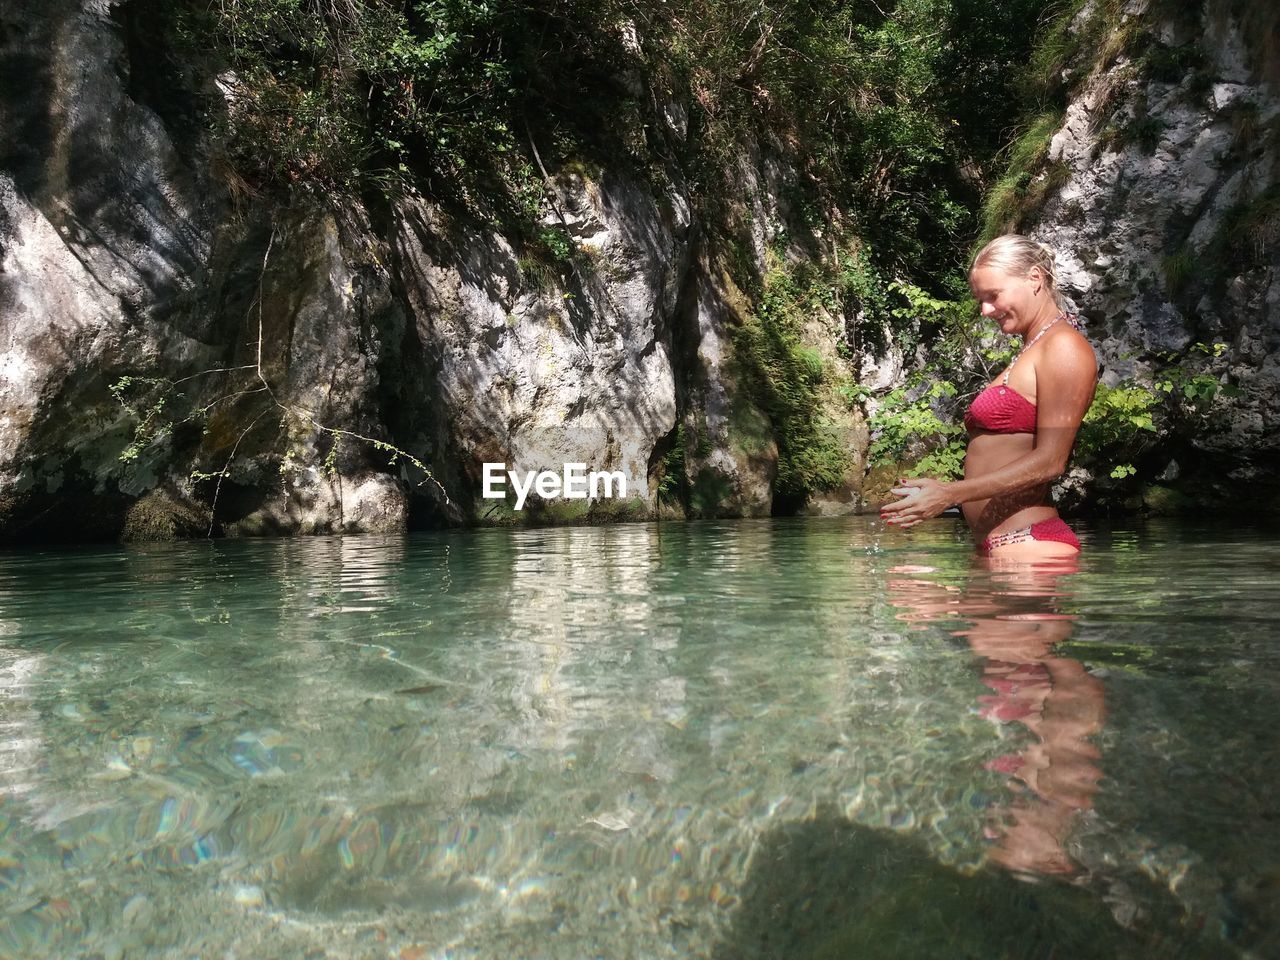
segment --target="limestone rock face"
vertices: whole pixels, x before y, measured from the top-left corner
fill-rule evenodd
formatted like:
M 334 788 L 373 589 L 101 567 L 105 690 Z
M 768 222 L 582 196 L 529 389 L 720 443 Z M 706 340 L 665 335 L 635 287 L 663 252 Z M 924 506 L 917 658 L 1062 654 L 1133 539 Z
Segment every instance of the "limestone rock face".
M 4 93 L 0 100 L 0 345 L 0 524 L 17 533 L 28 527 L 71 525 L 88 534 L 100 523 L 110 527 L 126 503 L 157 482 L 147 462 L 127 466 L 118 459 L 128 427 L 106 386 L 138 361 L 166 356 L 175 370 L 217 360 L 215 315 L 193 308 L 205 295 L 213 233 L 211 203 L 193 186 L 159 120 L 126 99 L 112 67 L 121 55 L 119 38 L 106 22 L 107 4 L 10 2 L 0 14 Z M 79 516 L 69 516 L 63 507 L 75 503 Z
M 725 272 L 718 273 L 705 258 L 692 280 L 685 326 L 692 331 L 686 368 L 686 394 L 689 398 L 683 423 L 684 454 L 690 486 L 692 511 L 697 515 L 712 517 L 768 517 L 772 506 L 772 484 L 777 471 L 778 449 L 769 432 L 766 416 L 739 387 L 740 372 L 736 367 L 731 332 L 745 306 L 745 298 Z
M 1275 359 L 1280 336 L 1280 65 L 1256 25 L 1237 16 L 1267 16 L 1232 4 L 1211 0 L 1198 13 L 1175 20 L 1144 3 L 1131 4 L 1115 29 L 1124 29 L 1130 18 L 1143 18 L 1145 41 L 1083 81 L 1048 152 L 1064 183 L 1035 215 L 1031 234 L 1056 249 L 1063 285 L 1088 322 L 1086 333 L 1099 345 L 1108 384 L 1182 362 L 1240 388 L 1240 395 L 1218 397 L 1212 422 L 1187 425 L 1195 449 L 1227 455 L 1217 463 L 1223 480 L 1249 477 L 1280 454 L 1280 372 Z M 1226 343 L 1227 349 L 1215 362 L 1193 345 Z M 1161 62 L 1187 64 L 1177 71 L 1152 67 Z
M 0 527 L 5 537 L 188 535 L 206 530 L 214 513 L 225 533 L 397 529 L 405 523 L 404 485 L 341 431 L 378 435 L 378 323 L 394 306 L 384 274 L 368 266 L 368 227 L 357 205 L 342 222 L 315 208 L 238 212 L 207 166 L 184 161 L 159 117 L 124 93 L 129 60 L 108 4 L 64 2 L 9 4 L 0 15 L 6 82 L 0 125 L 6 132 L 0 162 Z
M 404 321 L 359 206 L 349 205 L 340 218 L 321 209 L 275 210 L 272 224 L 264 226 L 266 244 L 254 264 L 256 284 L 240 327 L 242 339 L 232 345 L 226 366 L 232 372 L 207 375 L 206 379 L 221 381 L 224 393 L 209 400 L 218 404 L 195 451 L 203 472 L 221 474 L 229 502 L 222 516 L 226 534 L 353 532 L 394 532 L 406 528 L 408 501 L 406 479 L 390 469 L 390 456 L 378 447 L 389 439 L 382 422 L 380 364 L 386 332 L 396 330 Z M 246 267 L 250 242 L 239 247 Z M 224 399 L 229 384 L 234 386 L 230 403 Z
M 145 95 L 157 84 L 130 28 L 131 4 L 89 0 L 13 0 L 0 16 L 0 344 L 0 540 L 394 531 L 413 523 L 569 521 L 653 516 L 661 511 L 659 485 L 681 470 L 699 498 L 693 512 L 719 516 L 769 514 L 778 454 L 770 422 L 745 395 L 734 361 L 733 327 L 750 306 L 711 260 L 678 173 L 643 180 L 619 170 L 554 170 L 544 226 L 567 240 L 569 256 L 536 255 L 489 225 L 459 220 L 419 197 L 404 196 L 373 217 L 353 198 L 247 196 L 198 122 Z M 531 499 L 523 516 L 480 495 L 484 462 L 524 473 L 578 464 L 625 478 L 627 498 L 608 502 Z M 773 216 L 782 168 L 762 154 L 746 161 L 760 225 Z M 687 135 L 688 118 L 680 104 L 666 103 L 661 116 L 673 138 Z M 762 273 L 767 238 L 761 226 L 746 255 Z M 235 85 L 208 80 L 208 97 L 232 97 Z M 843 490 L 825 509 L 854 509 Z
M 405 201 L 397 210 L 394 243 L 398 281 L 412 310 L 409 352 L 402 357 L 400 404 L 414 412 L 414 449 L 445 466 L 444 485 L 455 502 L 483 511 L 504 510 L 497 502 L 476 502 L 486 461 L 519 471 L 561 471 L 565 463 L 580 463 L 589 471 L 621 472 L 628 497 L 640 513 L 652 513 L 658 500 L 650 482 L 653 451 L 676 424 L 676 395 L 669 336 L 677 299 L 688 266 L 689 213 L 682 197 L 660 202 L 620 176 L 607 174 L 596 180 L 569 173 L 555 182 L 559 210 L 550 226 L 563 226 L 579 245 L 579 253 L 568 263 L 523 262 L 503 236 L 480 227 L 452 224 L 423 201 Z M 564 500 L 564 509 L 583 513 L 591 504 Z M 412 377 L 412 369 L 430 372 L 426 377 Z

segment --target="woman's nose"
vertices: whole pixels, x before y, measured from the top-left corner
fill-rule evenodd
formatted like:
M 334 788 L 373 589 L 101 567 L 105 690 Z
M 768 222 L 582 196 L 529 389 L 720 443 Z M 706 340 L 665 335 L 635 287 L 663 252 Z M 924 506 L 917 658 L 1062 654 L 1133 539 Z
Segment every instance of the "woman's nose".
M 985 317 L 990 317 L 994 315 L 995 311 L 994 305 L 989 302 L 983 302 L 981 305 L 981 314 Z

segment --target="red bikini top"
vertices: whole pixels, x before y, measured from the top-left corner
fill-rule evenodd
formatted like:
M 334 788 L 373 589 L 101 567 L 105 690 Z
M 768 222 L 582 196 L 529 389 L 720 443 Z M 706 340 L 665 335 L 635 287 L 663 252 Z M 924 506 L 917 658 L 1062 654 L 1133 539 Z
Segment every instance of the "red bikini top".
M 1057 316 L 1040 330 L 1034 337 L 1027 341 L 1005 370 L 1001 383 L 988 386 L 975 397 L 964 416 L 964 422 L 969 432 L 982 431 L 1006 434 L 1035 433 L 1037 414 L 1036 405 L 1009 387 L 1009 377 L 1017 361 L 1059 321 L 1066 320 L 1069 325 L 1078 330 L 1077 319 L 1060 311 Z
M 981 431 L 1008 434 L 1035 433 L 1037 406 L 1009 387 L 1001 385 L 992 385 L 980 392 L 975 398 L 964 415 L 965 426 L 970 432 Z

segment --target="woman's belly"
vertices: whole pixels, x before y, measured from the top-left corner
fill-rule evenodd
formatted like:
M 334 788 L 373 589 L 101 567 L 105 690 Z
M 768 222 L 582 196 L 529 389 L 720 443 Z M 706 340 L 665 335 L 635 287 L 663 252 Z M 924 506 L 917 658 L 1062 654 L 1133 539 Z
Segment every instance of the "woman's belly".
M 975 537 L 979 541 L 990 535 L 1015 530 L 1057 515 L 1051 500 L 1049 484 L 1041 484 L 998 497 L 968 502 L 961 505 L 962 512 Z M 1006 434 L 978 433 L 970 437 L 965 459 L 964 474 L 966 479 L 973 479 L 995 472 L 1034 450 L 1034 436 L 1030 434 Z

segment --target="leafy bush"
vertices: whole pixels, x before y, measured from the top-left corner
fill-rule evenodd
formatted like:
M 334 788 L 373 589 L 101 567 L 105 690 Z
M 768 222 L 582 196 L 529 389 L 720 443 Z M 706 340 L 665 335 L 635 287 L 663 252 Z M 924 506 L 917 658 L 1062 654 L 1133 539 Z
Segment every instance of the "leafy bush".
M 876 400 L 868 424 L 873 434 L 868 456 L 872 466 L 903 465 L 903 472 L 912 476 L 933 476 L 944 480 L 961 477 L 966 446 L 965 429 L 955 418 L 958 398 L 989 378 L 989 371 L 978 366 L 1006 361 L 1011 354 L 1006 347 L 992 351 L 975 319 L 978 313 L 973 298 L 955 299 L 937 298 L 911 283 L 896 281 L 889 286 L 893 302 L 888 311 L 900 329 L 911 329 L 929 342 L 929 361 L 901 387 Z
M 1127 380 L 1115 386 L 1099 385 L 1093 403 L 1083 421 L 1077 447 L 1079 458 L 1096 470 L 1109 470 L 1112 479 L 1141 478 L 1137 464 L 1165 437 L 1178 433 L 1190 433 L 1191 420 L 1203 425 L 1218 397 L 1238 395 L 1238 388 L 1220 383 L 1220 377 L 1204 366 L 1223 357 L 1227 345 L 1196 343 L 1188 351 L 1189 356 L 1165 355 L 1158 358 L 1164 364 L 1155 378 Z
M 934 380 L 925 389 L 904 387 L 893 391 L 881 400 L 876 411 L 868 420 L 873 435 L 869 453 L 873 464 L 887 464 L 913 461 L 914 465 L 903 471 L 909 476 L 932 476 L 941 479 L 956 479 L 961 475 L 965 451 L 964 428 L 953 421 L 941 419 L 936 409 L 939 400 L 953 398 L 957 392 L 956 386 L 945 380 Z
M 1158 433 L 1154 417 L 1162 399 L 1150 387 L 1130 383 L 1113 387 L 1099 383 L 1092 405 L 1085 416 L 1078 436 L 1077 451 L 1082 459 L 1095 464 L 1111 465 L 1111 477 L 1119 479 L 1136 473 L 1133 462 L 1154 445 Z

